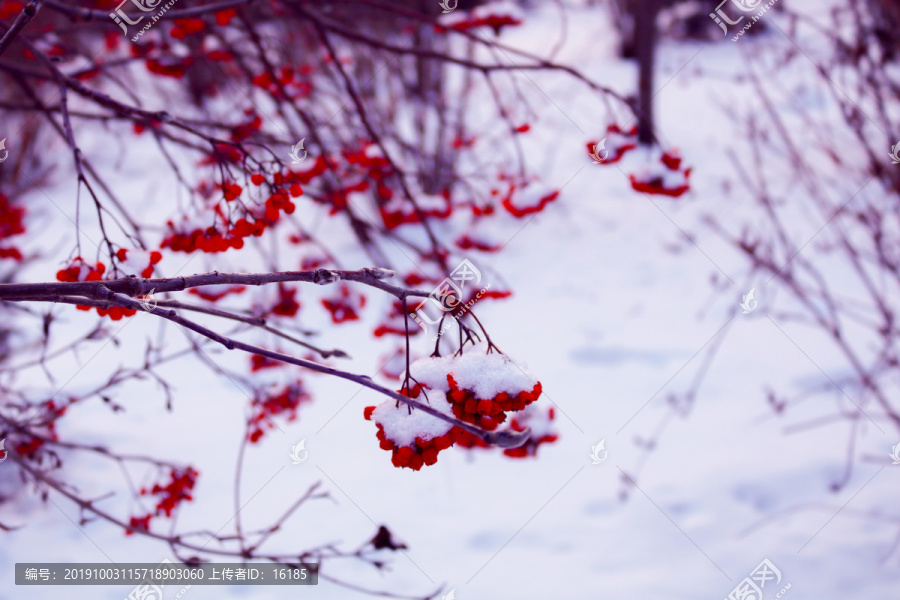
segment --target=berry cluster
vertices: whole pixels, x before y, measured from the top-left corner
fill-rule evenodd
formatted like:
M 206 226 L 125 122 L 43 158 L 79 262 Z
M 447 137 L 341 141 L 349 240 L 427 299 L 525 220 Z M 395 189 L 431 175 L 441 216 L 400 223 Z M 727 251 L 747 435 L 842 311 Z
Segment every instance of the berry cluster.
M 386 335 L 406 336 L 407 329 L 410 336 L 417 335 L 422 331 L 416 323 L 408 323 L 408 328 L 406 322 L 410 320 L 403 308 L 403 303 L 398 300 L 394 300 L 392 304 L 391 309 L 385 320 L 380 323 L 376 328 L 373 333 L 376 337 L 382 337 Z
M 287 363 L 270 358 L 269 357 L 257 354 L 251 354 L 250 357 L 251 366 L 250 368 L 251 372 L 258 372 L 267 369 L 284 367 Z
M 690 190 L 689 179 L 691 168 L 682 169 L 682 160 L 680 154 L 673 149 L 662 153 L 656 165 L 650 165 L 629 176 L 633 190 L 645 193 L 678 197 Z
M 154 266 L 158 264 L 162 258 L 162 254 L 158 251 L 129 250 L 129 249 L 122 248 L 116 251 L 116 257 L 120 261 L 127 272 L 138 272 L 142 278 L 150 278 L 154 271 Z
M 436 463 L 438 454 L 454 444 L 460 429 L 418 410 L 408 409 L 406 405 L 397 405 L 391 402 L 387 402 L 378 407 L 372 406 L 365 408 L 363 417 L 367 420 L 374 420 L 378 429 L 376 435 L 381 448 L 392 453 L 392 464 L 399 468 L 408 468 L 418 471 L 423 466 L 430 466 Z M 417 385 L 410 390 L 404 389 L 398 392 L 408 397 L 417 398 L 423 389 Z
M 23 223 L 25 212 L 24 207 L 14 206 L 9 202 L 7 196 L 0 192 L 0 242 L 25 232 L 25 228 Z M 22 253 L 15 247 L 0 247 L 0 259 L 7 258 L 17 260 L 22 260 Z
M 478 344 L 474 350 L 459 356 L 420 359 L 410 366 L 410 375 L 416 383 L 409 388 L 405 386 L 397 393 L 427 403 L 433 409 L 489 431 L 494 430 L 507 419 L 507 412 L 524 411 L 512 419 L 512 431 L 524 431 L 534 423 L 534 429 L 524 451 L 520 450 L 508 456 L 534 456 L 538 444 L 556 440 L 549 437 L 554 434 L 540 427 L 529 406 L 541 396 L 541 384 L 506 356 L 495 351 L 488 354 L 486 345 Z M 444 420 L 401 403 L 388 401 L 378 406 L 367 407 L 364 412 L 365 419 L 376 423 L 380 447 L 391 452 L 394 466 L 419 470 L 422 466 L 435 464 L 439 452 L 458 443 L 464 447 L 486 446 L 480 438 Z
M 238 294 L 242 293 L 246 290 L 246 286 L 240 285 L 214 284 L 195 288 L 190 288 L 187 290 L 189 294 L 195 295 L 209 302 L 215 302 L 231 294 Z
M 152 488 L 142 488 L 139 492 L 141 496 L 157 496 L 157 503 L 153 511 L 141 517 L 132 516 L 129 521 L 130 529 L 125 531 L 125 535 L 133 535 L 132 529 L 148 531 L 150 524 L 150 520 L 157 516 L 171 517 L 173 512 L 181 502 L 193 500 L 191 493 L 196 483 L 199 473 L 191 467 L 181 469 L 173 468 L 170 473 L 170 481 L 164 485 L 154 484 Z
M 275 427 L 271 417 L 286 415 L 286 421 L 294 421 L 297 416 L 297 411 L 301 403 L 308 402 L 311 398 L 300 380 L 287 386 L 274 393 L 267 395 L 260 395 L 252 401 L 253 413 L 248 421 L 248 429 L 247 438 L 249 442 L 256 443 L 263 437 L 266 431 Z
M 228 218 L 224 209 L 219 204 L 212 207 L 214 214 L 225 224 L 217 226 L 202 226 L 186 217 L 182 226 L 176 226 L 171 220 L 167 223 L 170 233 L 162 242 L 161 247 L 175 251 L 189 253 L 198 250 L 208 253 L 224 252 L 229 249 L 242 249 L 247 237 L 260 237 L 270 227 L 278 222 L 282 213 L 290 215 L 296 211 L 296 205 L 291 199 L 303 195 L 302 187 L 295 179 L 303 178 L 292 174 L 284 175 L 276 172 L 273 178 L 274 182 L 273 191 L 263 204 L 240 205 L 243 216 L 236 219 Z M 237 200 L 243 192 L 243 188 L 234 182 L 225 182 L 214 187 L 221 189 L 226 203 L 231 203 Z M 264 175 L 257 173 L 251 176 L 251 181 L 258 186 L 266 182 Z
M 71 282 L 100 281 L 106 270 L 106 266 L 102 262 L 97 262 L 91 265 L 79 256 L 74 258 L 67 267 L 58 271 L 56 275 L 58 281 L 63 282 Z
M 296 315 L 300 308 L 300 304 L 295 298 L 298 290 L 294 287 L 290 287 L 280 282 L 277 289 L 278 291 L 278 298 L 275 304 L 269 309 L 268 313 L 288 317 L 292 317 Z
M 510 424 L 510 430 L 521 432 L 531 428 L 531 433 L 526 443 L 516 448 L 508 448 L 503 451 L 505 455 L 514 458 L 523 458 L 536 456 L 540 445 L 557 441 L 559 436 L 551 427 L 550 423 L 556 418 L 554 408 L 550 407 L 545 415 L 532 410 L 526 410 L 512 418 Z
M 534 402 L 540 397 L 542 390 L 540 382 L 536 383 L 530 391 L 521 391 L 514 395 L 510 395 L 507 391 L 500 392 L 491 398 L 483 398 L 475 391 L 468 389 L 461 389 L 451 373 L 447 377 L 450 390 L 447 394 L 447 399 L 451 402 L 453 414 L 462 421 L 476 425 L 488 431 L 493 431 L 501 424 L 506 421 L 507 412 L 523 410 L 526 406 Z
M 507 188 L 501 199 L 501 205 L 512 215 L 517 218 L 522 218 L 543 211 L 549 203 L 557 199 L 560 194 L 560 190 L 552 190 L 542 189 L 531 182 L 517 182 L 501 173 L 500 180 L 506 182 Z M 501 196 L 501 191 L 494 187 L 491 191 L 491 196 Z M 517 204 L 513 202 L 515 196 L 519 196 Z M 520 197 L 524 195 L 524 200 Z
M 321 301 L 324 307 L 330 312 L 332 321 L 336 324 L 360 319 L 358 312 L 366 305 L 366 297 L 360 293 L 352 291 L 346 284 L 342 284 L 337 298 L 326 298 Z
M 526 458 L 536 456 L 540 445 L 557 441 L 559 436 L 552 428 L 551 424 L 555 418 L 555 411 L 551 406 L 546 413 L 538 412 L 533 404 L 512 418 L 509 426 L 510 430 L 520 432 L 530 428 L 531 432 L 529 438 L 523 445 L 516 448 L 508 448 L 503 450 L 503 454 L 512 458 Z M 492 447 L 479 437 L 467 431 L 456 428 L 458 432 L 456 445 L 462 448 L 471 449 L 488 449 Z
M 638 144 L 637 139 L 638 130 L 635 125 L 625 133 L 617 124 L 610 124 L 607 128 L 606 137 L 600 142 L 592 141 L 587 144 L 588 152 L 595 163 L 602 164 L 610 164 L 619 162 L 627 152 L 636 148 Z
M 382 449 L 392 452 L 392 464 L 399 468 L 408 468 L 418 471 L 424 466 L 430 466 L 436 463 L 438 455 L 441 451 L 453 446 L 456 441 L 460 429 L 455 427 L 445 434 L 428 438 L 417 436 L 411 445 L 399 446 L 386 436 L 383 425 L 376 422 L 378 430 L 376 435 Z M 376 407 L 370 406 L 365 408 L 364 415 L 365 420 L 371 420 Z
M 521 11 L 513 2 L 496 2 L 480 6 L 469 12 L 450 13 L 440 18 L 440 24 L 435 27 L 437 31 L 442 32 L 449 28 L 456 31 L 468 31 L 472 29 L 485 26 L 491 27 L 498 36 L 503 27 L 520 25 L 522 21 Z

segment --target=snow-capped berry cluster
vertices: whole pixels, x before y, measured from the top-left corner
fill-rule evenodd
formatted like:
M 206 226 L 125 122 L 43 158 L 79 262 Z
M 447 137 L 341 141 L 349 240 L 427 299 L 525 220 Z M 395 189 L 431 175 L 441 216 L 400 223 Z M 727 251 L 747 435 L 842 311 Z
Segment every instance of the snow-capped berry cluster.
M 680 196 L 690 189 L 689 180 L 691 168 L 681 169 L 682 158 L 676 150 L 670 150 L 662 153 L 656 164 L 647 165 L 629 176 L 633 189 L 640 192 L 676 197 Z
M 127 274 L 138 273 L 144 278 L 150 278 L 154 271 L 154 266 L 158 264 L 162 258 L 162 254 L 158 251 L 147 251 L 121 248 L 116 252 L 116 256 L 120 262 L 120 266 Z
M 587 144 L 588 152 L 595 163 L 602 164 L 610 164 L 619 162 L 627 152 L 636 148 L 638 144 L 637 140 L 638 128 L 634 126 L 626 132 L 621 129 L 617 124 L 610 124 L 607 128 L 606 137 L 600 142 L 592 141 Z
M 364 417 L 375 422 L 378 428 L 377 435 L 381 449 L 392 452 L 392 463 L 395 467 L 419 470 L 422 466 L 435 464 L 439 453 L 453 445 L 456 439 L 458 428 L 421 410 L 411 409 L 404 404 L 398 405 L 391 400 L 376 407 L 370 406 L 365 409 Z M 439 402 L 432 406 L 437 409 L 449 415 L 447 402 Z M 417 397 L 420 393 L 420 388 L 416 387 L 409 397 Z
M 534 378 L 518 366 L 507 356 L 498 352 L 484 355 L 469 352 L 456 360 L 451 371 L 447 376 L 448 387 L 447 398 L 451 403 L 453 414 L 462 421 L 476 425 L 491 432 L 506 420 L 508 412 L 522 410 L 541 396 L 541 383 L 534 383 Z
M 56 275 L 58 281 L 63 282 L 101 281 L 107 267 L 101 262 L 89 263 L 79 256 L 71 260 L 69 264 L 65 268 L 58 271 Z
M 521 11 L 515 3 L 506 1 L 498 1 L 479 6 L 470 12 L 463 11 L 453 12 L 442 16 L 439 20 L 438 32 L 448 28 L 457 31 L 465 31 L 484 26 L 491 27 L 498 36 L 503 27 L 520 25 L 523 21 Z
M 404 196 L 381 193 L 382 197 L 390 196 L 380 204 L 379 209 L 386 228 L 392 230 L 404 224 L 414 224 L 420 222 L 419 214 L 425 217 L 435 219 L 448 219 L 452 214 L 453 210 L 449 190 L 441 194 L 418 194 L 415 200 L 420 212 L 416 212 Z
M 552 423 L 555 419 L 555 411 L 553 407 L 548 408 L 546 412 L 539 409 L 535 406 L 531 405 L 510 420 L 510 430 L 521 432 L 530 429 L 530 436 L 524 444 L 516 448 L 510 448 L 504 449 L 503 453 L 507 456 L 515 458 L 523 458 L 536 455 L 540 445 L 554 442 L 559 438 L 558 434 L 553 428 Z
M 400 393 L 417 400 L 444 414 L 488 430 L 493 430 L 506 420 L 508 412 L 521 411 L 541 395 L 541 384 L 506 355 L 494 351 L 488 354 L 488 345 L 480 344 L 460 356 L 424 358 L 410 365 L 410 378 L 416 382 L 410 389 L 403 388 Z M 367 407 L 364 413 L 365 419 L 374 421 L 379 429 L 377 435 L 381 448 L 392 452 L 392 463 L 398 467 L 406 467 L 418 470 L 424 465 L 435 464 L 439 452 L 461 441 L 467 446 L 469 438 L 477 438 L 463 429 L 418 409 L 390 400 L 376 407 Z M 519 432 L 524 430 L 521 422 L 516 425 Z

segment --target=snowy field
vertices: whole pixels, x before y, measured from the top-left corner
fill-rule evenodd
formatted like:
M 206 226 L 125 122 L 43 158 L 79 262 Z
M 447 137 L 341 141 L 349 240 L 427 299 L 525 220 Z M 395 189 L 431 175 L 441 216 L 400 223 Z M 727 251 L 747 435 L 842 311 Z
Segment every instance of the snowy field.
M 875 458 L 856 466 L 847 485 L 836 495 L 830 487 L 845 471 L 847 439 L 846 425 L 799 428 L 844 401 L 828 380 L 841 378 L 845 366 L 816 333 L 769 319 L 779 299 L 762 281 L 749 281 L 740 258 L 700 226 L 702 214 L 713 212 L 729 223 L 740 223 L 750 208 L 725 153 L 740 148 L 740 136 L 724 108 L 754 111 L 754 100 L 737 74 L 754 67 L 765 78 L 766 54 L 791 42 L 775 29 L 736 43 L 663 42 L 658 61 L 656 108 L 660 137 L 693 167 L 691 192 L 677 200 L 636 194 L 627 181 L 628 164 L 595 166 L 584 153 L 584 143 L 601 135 L 607 123 L 589 95 L 553 77 L 530 71 L 523 84 L 541 115 L 523 141 L 529 158 L 548 183 L 563 187 L 562 199 L 531 221 L 512 221 L 494 235 L 509 242 L 503 254 L 470 257 L 489 278 L 515 290 L 512 299 L 479 305 L 478 315 L 503 350 L 524 361 L 543 384 L 543 406 L 555 405 L 560 441 L 542 446 L 537 459 L 510 460 L 497 453 L 447 451 L 435 466 L 416 472 L 392 468 L 388 453 L 378 450 L 374 426 L 361 415 L 378 397 L 347 382 L 309 377 L 317 401 L 301 408 L 300 417 L 247 450 L 242 495 L 244 528 L 262 527 L 317 481 L 331 496 L 305 506 L 270 543 L 272 552 L 332 542 L 351 550 L 366 542 L 358 536 L 385 523 L 409 549 L 384 555 L 391 568 L 382 573 L 350 561 L 327 564 L 328 573 L 368 587 L 418 596 L 454 590 L 456 600 L 621 599 L 692 600 L 724 598 L 766 558 L 782 572 L 780 587 L 767 586 L 766 600 L 788 584 L 787 598 L 896 598 L 900 555 L 892 550 L 897 531 L 865 511 L 887 512 L 888 498 L 896 496 L 900 467 L 891 467 L 886 453 L 899 441 L 870 427 L 858 443 Z M 202 474 L 193 502 L 181 507 L 179 525 L 214 531 L 229 524 L 235 512 L 232 484 L 247 399 L 236 384 L 187 362 L 167 366 L 176 390 L 173 412 L 162 411 L 164 400 L 151 381 L 131 381 L 116 397 L 126 414 L 84 407 L 60 434 L 106 443 L 125 452 L 146 450 L 194 465 Z M 147 562 L 169 557 L 168 548 L 97 521 L 80 526 L 78 508 L 57 495 L 43 504 L 29 494 L 0 507 L 0 522 L 26 527 L 4 535 L 0 562 Z M 611 25 L 600 10 L 569 9 L 568 36 L 556 60 L 577 65 L 593 78 L 629 94 L 637 81 L 633 64 L 617 59 Z M 112 363 L 141 356 L 144 335 L 156 335 L 156 322 L 142 314 L 114 325 L 122 345 L 97 343 L 59 372 L 59 386 L 82 391 L 104 377 Z M 324 582 L 313 588 L 192 587 L 183 598 L 363 598 L 361 594 Z M 327 345 L 349 349 L 354 358 L 341 366 L 373 376 L 394 345 L 364 338 L 374 320 L 329 332 Z M 531 12 L 524 27 L 504 32 L 502 41 L 539 53 L 554 45 L 560 27 L 558 11 L 549 4 Z M 121 587 L 16 587 L 7 575 L 0 582 L 0 598 L 121 600 L 129 591 Z M 123 185 L 146 185 L 147 211 L 166 193 L 150 181 L 134 150 L 117 165 Z M 788 394 L 819 384 L 824 391 L 776 417 L 766 401 L 766 389 Z M 690 388 L 712 345 L 717 348 L 692 406 L 673 408 L 669 398 Z M 68 221 L 46 204 L 44 246 L 54 248 Z M 109 465 L 68 464 L 84 474 L 84 486 L 120 477 Z M 47 190 L 62 212 L 72 215 L 69 188 Z M 739 308 L 742 296 L 755 286 L 760 306 L 745 316 Z M 292 466 L 289 448 L 304 438 L 310 459 Z M 608 459 L 592 465 L 591 448 L 605 438 Z M 795 242 L 801 246 L 819 227 L 798 223 Z M 809 110 L 827 110 L 828 96 L 812 90 Z M 247 364 L 212 348 L 209 355 L 222 364 Z M 19 479 L 2 475 L 0 491 L 8 496 Z M 31 266 L 22 280 L 42 280 L 45 267 Z M 186 263 L 183 273 L 203 272 L 203 257 Z M 789 173 L 774 173 L 773 187 L 786 186 Z M 811 70 L 795 74 L 797 85 L 814 80 Z M 662 432 L 649 455 L 641 443 Z M 413 340 L 415 353 L 427 353 L 427 340 Z M 727 287 L 722 295 L 710 284 L 713 275 Z

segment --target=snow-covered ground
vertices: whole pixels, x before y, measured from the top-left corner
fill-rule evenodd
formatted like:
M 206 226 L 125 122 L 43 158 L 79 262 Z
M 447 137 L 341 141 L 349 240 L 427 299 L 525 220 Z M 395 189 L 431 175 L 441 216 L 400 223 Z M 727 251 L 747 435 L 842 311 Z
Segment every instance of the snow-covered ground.
M 503 254 L 470 258 L 515 291 L 510 301 L 479 305 L 478 314 L 502 349 L 525 360 L 544 386 L 543 403 L 556 405 L 560 441 L 541 447 L 537 460 L 509 460 L 498 454 L 445 450 L 436 465 L 417 472 L 392 468 L 389 453 L 378 450 L 373 423 L 363 420 L 363 407 L 379 402 L 376 394 L 342 381 L 311 378 L 317 402 L 301 408 L 301 416 L 247 451 L 242 494 L 244 528 L 265 525 L 317 480 L 332 497 L 303 508 L 272 541 L 272 552 L 341 541 L 348 550 L 365 542 L 359 536 L 385 523 L 410 549 L 392 555 L 390 572 L 379 573 L 353 562 L 328 564 L 329 573 L 368 587 L 422 596 L 444 584 L 458 599 L 627 598 L 673 600 L 722 599 L 766 557 L 783 573 L 779 588 L 766 587 L 767 600 L 789 583 L 788 598 L 895 598 L 899 555 L 887 556 L 897 532 L 860 512 L 888 506 L 885 499 L 896 493 L 900 467 L 885 466 L 890 446 L 900 441 L 866 430 L 867 445 L 884 451 L 885 462 L 859 465 L 840 494 L 829 491 L 844 469 L 847 432 L 841 424 L 786 433 L 787 427 L 826 413 L 837 395 L 828 390 L 776 419 L 764 398 L 767 387 L 787 393 L 811 383 L 829 383 L 816 366 L 836 378 L 845 367 L 813 333 L 783 325 L 790 338 L 765 317 L 776 300 L 762 283 L 742 280 L 741 262 L 722 243 L 701 234 L 693 245 L 685 236 L 699 231 L 699 215 L 711 211 L 739 220 L 749 207 L 737 188 L 723 193 L 723 181 L 734 178 L 724 151 L 735 144 L 732 123 L 719 108 L 753 103 L 732 76 L 769 47 L 788 43 L 776 31 L 765 36 L 712 44 L 665 42 L 660 52 L 657 107 L 661 139 L 678 148 L 693 170 L 691 192 L 677 200 L 647 198 L 631 190 L 624 167 L 592 165 L 583 145 L 606 130 L 604 112 L 558 77 L 529 72 L 526 82 L 542 116 L 523 139 L 527 153 L 547 182 L 564 187 L 562 199 L 532 220 L 512 221 L 498 236 L 510 241 Z M 169 365 L 168 374 L 177 387 L 174 411 L 165 414 L 160 393 L 149 380 L 129 383 L 116 397 L 128 413 L 114 416 L 102 407 L 64 425 L 80 439 L 98 439 L 122 451 L 147 451 L 193 464 L 202 474 L 194 502 L 183 505 L 179 523 L 215 530 L 228 524 L 235 511 L 231 484 L 247 398 L 230 381 L 184 364 Z M 98 522 L 79 527 L 78 508 L 53 494 L 49 503 L 1 507 L 0 523 L 27 526 L 3 536 L 0 562 L 153 561 L 167 557 L 167 548 Z M 574 9 L 569 12 L 568 38 L 557 59 L 577 65 L 593 78 L 628 93 L 635 82 L 634 66 L 615 58 L 609 24 L 600 12 Z M 60 376 L 60 386 L 86 390 L 118 357 L 143 350 L 140 334 L 154 331 L 146 314 L 119 325 L 124 349 L 109 343 Z M 301 589 L 192 587 L 184 598 L 352 598 L 361 595 L 326 583 Z M 355 371 L 375 374 L 377 359 L 394 347 L 354 340 L 372 327 L 368 321 L 329 333 L 327 345 L 350 349 L 355 359 L 342 364 Z M 523 28 L 504 32 L 503 41 L 538 51 L 552 45 L 558 32 L 558 12 L 550 6 L 532 13 Z M 121 599 L 128 591 L 120 587 L 15 589 L 11 577 L 2 577 L 0 597 Z M 673 417 L 669 396 L 689 388 L 711 340 L 720 345 L 687 418 Z M 86 464 L 70 466 L 99 488 L 117 472 Z M 743 294 L 757 286 L 759 309 L 745 316 L 736 308 Z M 712 274 L 733 280 L 726 302 L 709 285 Z M 292 466 L 290 447 L 305 438 L 310 459 Z M 646 463 L 641 443 L 669 422 Z M 608 459 L 592 465 L 591 448 L 605 438 Z M 636 478 L 626 501 L 620 500 L 625 473 Z M 798 245 L 816 232 L 797 227 Z M 217 351 L 216 360 L 244 364 Z M 202 258 L 184 272 L 201 272 Z M 61 188 L 50 196 L 65 199 L 68 190 Z M 414 341 L 421 355 L 428 341 Z M 3 478 L 4 492 L 16 482 Z

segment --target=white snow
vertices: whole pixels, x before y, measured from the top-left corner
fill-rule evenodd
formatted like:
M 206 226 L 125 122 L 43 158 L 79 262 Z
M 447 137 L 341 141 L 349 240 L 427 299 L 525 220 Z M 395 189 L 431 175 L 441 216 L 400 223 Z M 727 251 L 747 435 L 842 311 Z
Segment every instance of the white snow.
M 765 318 L 780 300 L 759 284 L 760 309 L 733 321 L 691 409 L 673 413 L 669 396 L 688 387 L 700 369 L 694 354 L 715 336 L 725 317 L 755 283 L 741 279 L 741 262 L 718 240 L 700 234 L 687 244 L 684 232 L 695 233 L 703 211 L 715 208 L 726 219 L 746 218 L 749 202 L 725 153 L 741 142 L 739 129 L 720 107 L 764 115 L 751 86 L 731 78 L 792 43 L 775 30 L 769 36 L 706 44 L 664 42 L 659 57 L 657 115 L 661 137 L 680 146 L 694 172 L 687 201 L 658 207 L 631 189 L 625 168 L 592 168 L 584 150 L 601 110 L 595 97 L 549 73 L 529 72 L 527 88 L 541 113 L 530 134 L 519 138 L 544 179 L 564 188 L 560 199 L 531 221 L 503 221 L 496 230 L 510 245 L 488 262 L 516 294 L 505 302 L 481 302 L 475 310 L 501 348 L 528 358 L 545 389 L 535 411 L 555 406 L 559 441 L 542 447 L 539 459 L 509 460 L 494 452 L 445 451 L 437 465 L 414 473 L 386 462 L 362 411 L 381 397 L 350 383 L 302 374 L 316 397 L 293 422 L 247 450 L 242 489 L 246 530 L 271 524 L 309 485 L 320 480 L 332 500 L 306 505 L 269 542 L 273 553 L 328 543 L 355 550 L 383 522 L 411 547 L 383 572 L 333 560 L 328 572 L 364 586 L 422 597 L 444 583 L 461 600 L 484 598 L 593 600 L 599 597 L 674 600 L 721 599 L 766 556 L 793 586 L 784 599 L 896 598 L 897 589 L 896 525 L 871 514 L 894 515 L 898 465 L 858 464 L 844 490 L 828 490 L 845 466 L 848 430 L 840 424 L 818 423 L 843 400 L 827 379 L 843 380 L 846 362 L 814 333 L 799 327 L 788 329 L 801 351 Z M 161 369 L 176 388 L 173 412 L 165 412 L 162 393 L 147 381 L 132 380 L 113 398 L 127 409 L 116 416 L 98 402 L 71 408 L 60 435 L 137 454 L 152 454 L 191 464 L 201 471 L 193 502 L 183 506 L 178 525 L 185 530 L 218 530 L 234 519 L 233 476 L 248 398 L 241 384 L 181 358 Z M 39 503 L 6 461 L 0 468 L 0 524 L 22 527 L 3 534 L 0 561 L 150 561 L 170 555 L 166 546 L 97 522 L 81 523 L 79 509 L 53 493 L 53 503 Z M 568 10 L 568 39 L 557 57 L 627 95 L 636 87 L 633 65 L 612 55 L 612 26 L 598 9 Z M 140 314 L 116 326 L 118 344 L 95 343 L 83 357 L 66 356 L 54 367 L 66 394 L 89 391 L 122 361 L 140 362 L 146 338 L 159 334 L 152 316 Z M 107 149 L 85 135 L 79 142 L 87 156 L 104 156 L 122 195 L 140 198 L 138 218 L 169 209 L 176 190 L 145 169 L 159 155 L 149 140 Z M 376 376 L 375 358 L 395 341 L 364 339 L 384 312 L 372 310 L 358 324 L 325 330 L 316 343 L 348 349 L 355 359 L 333 363 Z M 560 30 L 557 9 L 546 2 L 503 36 L 505 42 L 542 54 Z M 72 231 L 74 189 L 63 183 L 44 190 L 63 211 L 29 243 L 46 252 Z M 117 466 L 64 456 L 86 497 L 99 497 L 122 478 Z M 835 89 L 819 89 L 813 61 L 795 75 L 804 110 L 833 110 Z M 283 588 L 194 587 L 184 600 L 231 598 L 284 599 Z M 767 387 L 789 394 L 811 380 L 827 391 L 776 417 L 765 403 Z M 897 440 L 861 423 L 857 448 L 884 461 Z M 218 268 L 217 257 L 166 255 L 165 275 Z M 414 363 L 411 374 L 435 391 L 446 391 L 448 366 L 439 362 Z M 782 171 L 761 173 L 782 197 L 799 204 L 802 195 L 787 165 Z M 735 280 L 733 303 L 714 300 L 707 279 L 719 266 Z M 59 340 L 94 323 L 73 310 L 55 307 Z M 357 243 L 333 221 L 323 217 L 315 232 L 344 251 Z M 205 347 L 211 359 L 237 372 L 246 369 L 246 356 Z M 321 598 L 368 598 L 324 582 L 307 592 Z M 831 3 L 796 0 L 791 7 L 822 19 Z M 128 514 L 127 487 L 102 504 L 116 514 Z M 129 589 L 95 586 L 90 598 L 123 600 Z M 291 467 L 290 447 L 306 438 L 309 461 Z M 59 599 L 61 587 L 34 587 L 26 595 L 39 600 Z M 610 456 L 604 464 L 592 465 L 588 453 L 603 438 Z M 45 281 L 52 268 L 32 262 L 22 279 Z M 474 386 L 485 365 L 474 359 L 461 377 Z M 414 356 L 428 356 L 434 345 L 420 336 L 411 342 Z M 800 247 L 825 219 L 791 233 Z M 636 478 L 627 502 L 619 501 L 624 472 Z M 0 586 L 3 598 L 24 596 L 8 576 Z M 669 425 L 649 456 L 642 449 L 663 423 Z M 302 288 L 304 304 L 332 289 Z M 533 383 L 507 369 L 510 378 L 530 390 Z M 82 211 L 81 228 L 92 233 L 89 211 Z M 371 267 L 365 256 L 355 256 L 347 264 Z M 83 588 L 65 588 L 70 597 L 88 597 Z M 815 58 L 806 37 L 789 33 Z M 303 206 L 313 217 L 326 211 L 308 202 Z M 404 273 L 416 265 L 397 252 Z M 46 152 L 63 152 L 59 141 Z M 287 378 L 303 372 L 285 368 Z
M 418 410 L 402 403 L 398 407 L 395 401 L 389 400 L 376 407 L 372 414 L 372 420 L 379 424 L 383 427 L 386 437 L 391 440 L 398 446 L 413 446 L 417 437 L 427 440 L 442 436 L 450 431 L 454 425 L 446 421 L 433 416 L 422 410 Z M 452 417 L 451 407 L 444 394 L 439 392 L 428 393 L 428 405 L 445 414 Z M 416 400 L 427 403 L 422 395 Z
M 531 391 L 537 382 L 536 378 L 526 370 L 524 364 L 518 363 L 509 356 L 495 351 L 487 355 L 487 344 L 483 343 L 473 347 L 468 345 L 464 354 L 453 361 L 451 365 L 451 374 L 458 385 L 459 389 L 471 390 L 477 399 L 491 399 L 504 391 L 512 397 L 524 391 Z

